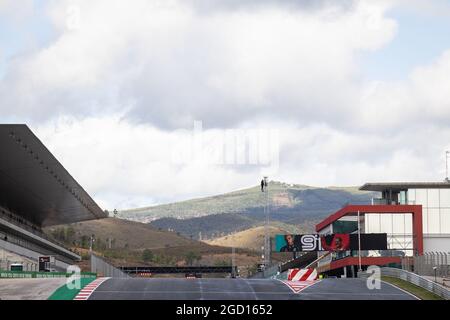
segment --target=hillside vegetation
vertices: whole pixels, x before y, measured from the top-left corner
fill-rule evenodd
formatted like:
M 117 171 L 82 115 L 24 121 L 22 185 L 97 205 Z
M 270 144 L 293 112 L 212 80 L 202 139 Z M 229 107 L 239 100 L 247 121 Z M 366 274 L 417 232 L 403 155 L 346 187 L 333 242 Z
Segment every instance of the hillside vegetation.
M 260 186 L 205 198 L 186 201 L 176 203 L 122 211 L 117 215 L 121 218 L 143 222 L 164 230 L 172 230 L 192 239 L 208 239 L 221 237 L 261 225 L 265 218 L 264 214 L 265 194 L 260 191 Z M 280 222 L 300 228 L 310 227 L 315 223 L 349 203 L 356 204 L 368 204 L 375 193 L 359 191 L 357 187 L 342 187 L 318 188 L 302 185 L 294 185 L 278 182 L 270 182 L 269 188 L 270 210 L 270 220 L 274 222 Z
M 242 248 L 246 248 L 251 249 L 259 252 L 264 244 L 265 226 L 257 226 L 246 230 L 210 240 L 205 240 L 204 242 L 211 245 L 229 247 Z M 305 229 L 280 223 L 275 223 L 269 226 L 269 234 L 272 239 L 278 234 L 287 234 L 285 233 L 300 234 L 310 233 L 314 231 L 309 228 L 305 228 Z
M 95 240 L 93 244 L 93 251 L 97 254 L 104 257 L 116 266 L 131 265 L 160 265 L 165 266 L 170 265 L 203 264 L 210 265 L 231 264 L 231 249 L 224 247 L 209 245 L 205 243 L 188 239 L 174 232 L 159 230 L 150 225 L 116 218 L 102 219 L 45 228 L 44 231 L 50 236 L 81 254 L 84 259 L 88 259 L 91 235 Z M 258 262 L 258 254 L 247 250 L 237 251 L 236 262 L 244 267 L 251 268 Z

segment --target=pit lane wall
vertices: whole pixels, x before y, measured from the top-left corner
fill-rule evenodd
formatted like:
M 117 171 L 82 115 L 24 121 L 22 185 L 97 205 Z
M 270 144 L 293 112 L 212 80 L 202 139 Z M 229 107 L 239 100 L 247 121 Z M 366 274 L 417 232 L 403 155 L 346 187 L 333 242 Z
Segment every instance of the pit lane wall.
M 16 278 L 14 279 L 37 278 L 68 278 L 73 275 L 72 273 L 58 272 L 44 272 L 22 271 L 4 271 L 0 270 L 0 279 L 9 279 Z M 80 274 L 80 278 L 97 278 L 97 273 L 83 272 Z
M 113 266 L 101 258 L 95 255 L 96 254 L 91 254 L 91 272 L 97 274 L 102 277 L 121 278 L 129 278 L 130 276 L 119 269 Z

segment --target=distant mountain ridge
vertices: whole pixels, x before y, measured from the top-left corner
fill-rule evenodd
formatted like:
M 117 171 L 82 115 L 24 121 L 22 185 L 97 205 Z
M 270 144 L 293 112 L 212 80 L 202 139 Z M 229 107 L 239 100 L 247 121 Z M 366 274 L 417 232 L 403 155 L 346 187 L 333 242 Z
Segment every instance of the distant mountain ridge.
M 204 237 L 208 238 L 221 237 L 225 235 L 258 226 L 264 221 L 264 214 L 265 194 L 261 192 L 260 186 L 245 189 L 215 196 L 144 208 L 120 211 L 117 217 L 125 219 L 148 223 L 158 228 L 165 229 L 170 229 L 186 236 L 197 239 Z M 376 193 L 360 191 L 357 187 L 339 187 L 319 188 L 302 185 L 296 185 L 279 182 L 271 181 L 269 185 L 270 209 L 270 217 L 271 221 L 298 226 L 307 223 L 315 222 L 324 217 L 336 211 L 348 203 L 359 204 L 368 204 Z

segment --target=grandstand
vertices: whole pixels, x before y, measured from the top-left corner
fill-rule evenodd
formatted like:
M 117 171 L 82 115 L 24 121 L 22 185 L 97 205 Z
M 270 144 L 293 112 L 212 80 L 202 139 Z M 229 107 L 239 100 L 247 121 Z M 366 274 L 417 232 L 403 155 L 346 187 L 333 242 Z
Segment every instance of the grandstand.
M 37 271 L 39 263 L 39 257 L 45 256 L 52 257 L 55 270 L 63 270 L 69 265 L 80 259 L 79 255 L 50 239 L 42 232 L 42 228 L 48 226 L 72 223 L 89 220 L 105 218 L 107 215 L 75 180 L 60 163 L 26 125 L 0 125 L 0 257 L 0 270 L 9 270 L 12 264 L 23 264 L 23 271 Z

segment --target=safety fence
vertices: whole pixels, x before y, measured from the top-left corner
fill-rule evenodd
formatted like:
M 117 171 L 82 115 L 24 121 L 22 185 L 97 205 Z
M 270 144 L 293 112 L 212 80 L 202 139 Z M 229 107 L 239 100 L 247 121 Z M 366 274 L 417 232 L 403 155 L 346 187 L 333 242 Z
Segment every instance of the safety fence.
M 69 277 L 73 275 L 73 273 L 57 272 L 38 272 L 16 271 L 1 271 L 0 269 L 0 278 L 62 278 Z M 80 275 L 81 278 L 88 278 L 97 277 L 97 273 L 87 272 L 82 272 Z
M 450 253 L 442 252 L 427 252 L 420 256 L 406 257 L 402 259 L 402 269 L 424 276 L 431 276 L 435 277 L 446 278 L 450 277 Z
M 439 284 L 433 281 L 427 279 L 414 273 L 404 270 L 396 268 L 383 267 L 381 270 L 381 276 L 389 276 L 401 279 L 407 281 L 433 293 L 447 300 L 450 300 L 450 290 Z
M 130 276 L 119 269 L 113 266 L 99 257 L 93 254 L 91 254 L 91 272 L 94 272 L 103 277 L 122 278 L 129 278 Z

